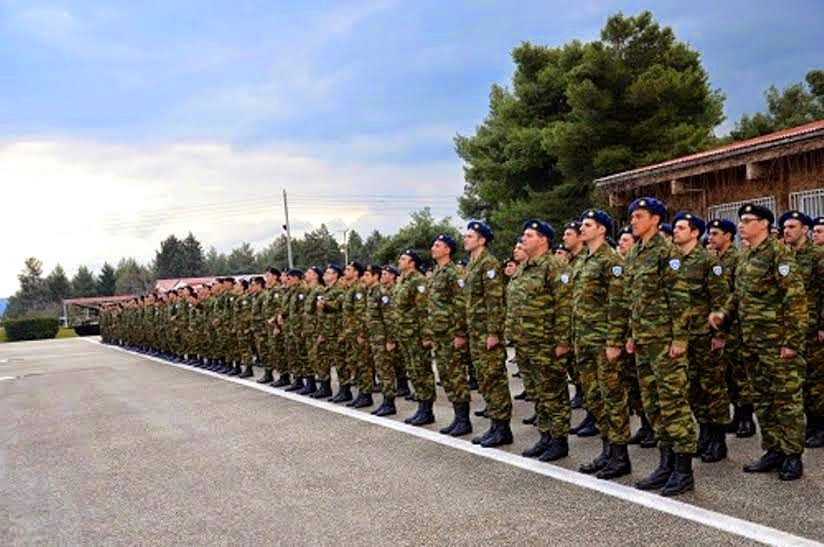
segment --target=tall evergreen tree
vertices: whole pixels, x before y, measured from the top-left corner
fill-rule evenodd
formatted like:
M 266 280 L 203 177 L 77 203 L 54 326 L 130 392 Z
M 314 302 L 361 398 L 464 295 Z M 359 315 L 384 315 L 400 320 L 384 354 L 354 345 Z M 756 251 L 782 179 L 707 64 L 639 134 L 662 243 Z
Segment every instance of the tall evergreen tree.
M 116 290 L 116 273 L 114 268 L 106 261 L 101 269 L 96 281 L 97 293 L 100 296 L 111 296 L 115 294 Z
M 76 298 L 85 297 L 92 297 L 97 295 L 97 288 L 93 274 L 86 265 L 81 265 L 71 282 L 72 288 L 72 296 Z
M 203 249 L 200 243 L 190 231 L 186 238 L 181 242 L 185 265 L 186 276 L 195 277 L 203 275 L 205 270 L 205 257 Z
M 188 270 L 186 260 L 186 252 L 182 243 L 175 235 L 169 235 L 161 244 L 160 248 L 156 253 L 153 267 L 155 275 L 158 279 L 188 277 Z
M 45 279 L 51 301 L 57 303 L 61 302 L 62 300 L 71 296 L 72 289 L 71 284 L 64 270 L 60 264 L 57 264 L 50 274 Z

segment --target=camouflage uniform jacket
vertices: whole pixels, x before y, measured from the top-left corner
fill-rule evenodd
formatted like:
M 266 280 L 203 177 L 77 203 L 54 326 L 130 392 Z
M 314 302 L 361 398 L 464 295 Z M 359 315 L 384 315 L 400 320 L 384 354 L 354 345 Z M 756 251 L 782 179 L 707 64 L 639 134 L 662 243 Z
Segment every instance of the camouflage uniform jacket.
M 361 280 L 356 280 L 346 288 L 343 299 L 342 314 L 342 326 L 343 334 L 349 338 L 353 338 L 366 335 L 366 288 Z
M 640 241 L 631 250 L 625 268 L 627 297 L 631 312 L 630 317 L 630 332 L 634 343 L 668 342 L 679 347 L 686 347 L 688 339 L 688 324 L 689 290 L 687 284 L 680 271 L 681 265 L 681 258 L 676 248 L 659 233 L 646 242 Z
M 708 317 L 711 311 L 719 311 L 723 306 L 729 293 L 728 285 L 724 277 L 724 269 L 716 255 L 706 250 L 699 243 L 690 252 L 682 256 L 681 274 L 688 284 L 690 300 L 688 329 L 691 335 L 703 335 L 709 333 L 711 328 L 708 321 Z
M 470 260 L 467 269 L 464 288 L 466 299 L 468 329 L 472 335 L 495 336 L 502 338 L 505 323 L 506 311 L 504 305 L 503 283 L 500 265 L 498 261 L 487 249 L 483 249 L 477 257 Z
M 565 265 L 548 252 L 538 257 L 530 258 L 519 267 L 516 286 L 509 294 L 507 314 L 510 330 L 508 334 L 516 344 L 537 344 L 552 348 L 559 345 L 570 345 L 570 275 Z
M 385 295 L 380 284 L 376 284 L 375 286 L 368 288 L 366 307 L 366 320 L 369 337 L 372 343 L 382 345 L 388 341 L 387 332 L 387 323 L 393 319 L 388 315 L 390 310 L 388 306 L 390 302 L 390 295 Z
M 627 306 L 624 293 L 625 282 L 623 260 L 619 254 L 604 243 L 593 252 L 586 251 L 572 274 L 572 330 L 574 339 L 589 345 L 622 347 L 627 339 Z
M 426 325 L 427 303 L 427 279 L 417 270 L 413 270 L 402 278 L 396 286 L 394 297 L 392 300 L 394 303 L 396 331 L 398 336 L 409 339 L 416 337 L 422 337 Z
M 801 272 L 807 298 L 809 316 L 808 325 L 808 335 L 812 337 L 817 336 L 817 332 L 824 329 L 822 322 L 822 307 L 824 296 L 824 248 L 816 246 L 812 241 L 807 240 L 799 249 L 795 250 L 795 259 Z
M 324 302 L 324 306 L 320 316 L 319 331 L 321 335 L 330 340 L 337 340 L 341 332 L 341 318 L 345 289 L 340 282 L 336 282 L 333 286 L 327 287 L 325 293 L 320 296 Z
M 436 266 L 433 275 L 429 280 L 427 305 L 428 309 L 428 322 L 425 336 L 430 337 L 434 335 L 453 338 L 466 336 L 466 306 L 464 292 L 465 281 L 458 275 L 457 269 L 454 263 L 450 262 L 444 266 Z
M 303 333 L 307 340 L 315 340 L 320 333 L 320 315 L 317 306 L 318 302 L 324 300 L 325 286 L 318 284 L 307 291 L 307 295 L 304 301 L 303 314 Z

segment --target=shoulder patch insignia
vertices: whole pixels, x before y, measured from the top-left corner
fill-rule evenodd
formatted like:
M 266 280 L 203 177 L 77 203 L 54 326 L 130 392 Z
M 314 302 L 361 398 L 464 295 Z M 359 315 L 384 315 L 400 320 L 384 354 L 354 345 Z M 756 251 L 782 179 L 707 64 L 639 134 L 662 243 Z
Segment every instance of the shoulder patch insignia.
M 418 285 L 417 288 L 418 292 L 422 294 L 426 291 L 426 286 L 424 285 Z
M 355 295 L 355 297 L 357 300 L 361 300 L 363 298 L 363 294 L 361 292 L 357 292 Z
M 324 300 L 324 296 L 322 295 L 317 295 L 316 300 L 318 301 L 322 301 Z
M 681 262 L 678 258 L 674 258 L 669 261 L 669 265 L 672 270 L 677 271 L 681 268 Z
M 459 278 L 457 281 L 457 285 L 461 288 L 464 288 L 465 284 L 465 280 L 463 278 Z
M 389 296 L 385 295 L 383 297 L 382 295 L 381 301 L 384 305 L 388 304 L 390 301 L 390 300 Z
M 612 272 L 615 277 L 621 277 L 623 270 L 622 266 L 618 265 L 616 265 L 612 267 Z
M 712 272 L 717 276 L 721 276 L 723 272 L 723 269 L 721 265 L 716 265 L 712 268 Z
M 561 283 L 566 284 L 570 283 L 569 282 L 569 275 L 565 273 L 563 274 L 561 274 L 560 279 Z
M 787 263 L 783 263 L 778 266 L 778 271 L 781 276 L 785 277 L 789 274 L 790 270 L 790 266 Z
M 298 296 L 299 300 L 304 300 L 305 296 L 304 294 L 300 293 Z
M 491 269 L 486 272 L 486 276 L 490 279 L 494 279 L 496 275 L 496 273 L 494 269 Z

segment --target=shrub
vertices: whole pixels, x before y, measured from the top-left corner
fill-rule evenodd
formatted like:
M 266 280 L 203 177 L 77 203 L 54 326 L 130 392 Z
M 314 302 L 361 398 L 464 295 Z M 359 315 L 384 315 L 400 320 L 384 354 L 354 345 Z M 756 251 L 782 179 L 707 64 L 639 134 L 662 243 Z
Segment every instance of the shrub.
M 4 327 L 7 340 L 12 341 L 50 339 L 55 337 L 59 329 L 59 322 L 58 318 L 43 317 L 38 318 L 30 318 L 4 321 Z

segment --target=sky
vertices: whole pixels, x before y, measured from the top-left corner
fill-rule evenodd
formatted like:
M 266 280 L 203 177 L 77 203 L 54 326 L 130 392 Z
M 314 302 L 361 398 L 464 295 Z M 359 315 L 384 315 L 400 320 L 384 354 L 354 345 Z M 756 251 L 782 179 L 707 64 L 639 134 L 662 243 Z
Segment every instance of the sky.
M 677 37 L 700 52 L 713 86 L 727 94 L 725 132 L 742 113 L 764 110 L 763 92 L 771 83 L 782 87 L 801 80 L 809 69 L 822 68 L 824 4 L 821 0 L 648 2 L 577 1 L 292 1 L 84 1 L 0 0 L 0 233 L 2 237 L 0 296 L 13 294 L 26 256 L 40 257 L 46 274 L 59 262 L 71 277 L 81 263 L 96 271 L 105 262 L 131 256 L 148 262 L 166 235 L 193 232 L 204 245 L 227 251 L 245 240 L 260 249 L 283 231 L 282 192 L 288 191 L 292 229 L 298 235 L 325 222 L 340 240 L 344 229 L 393 231 L 407 222 L 409 213 L 429 205 L 436 216 L 456 216 L 456 201 L 463 188 L 462 167 L 451 142 L 456 134 L 470 134 L 487 113 L 489 87 L 494 83 L 507 85 L 512 75 L 511 49 L 524 40 L 556 47 L 572 39 L 595 40 L 609 14 L 651 9 L 660 23 L 673 27 Z

